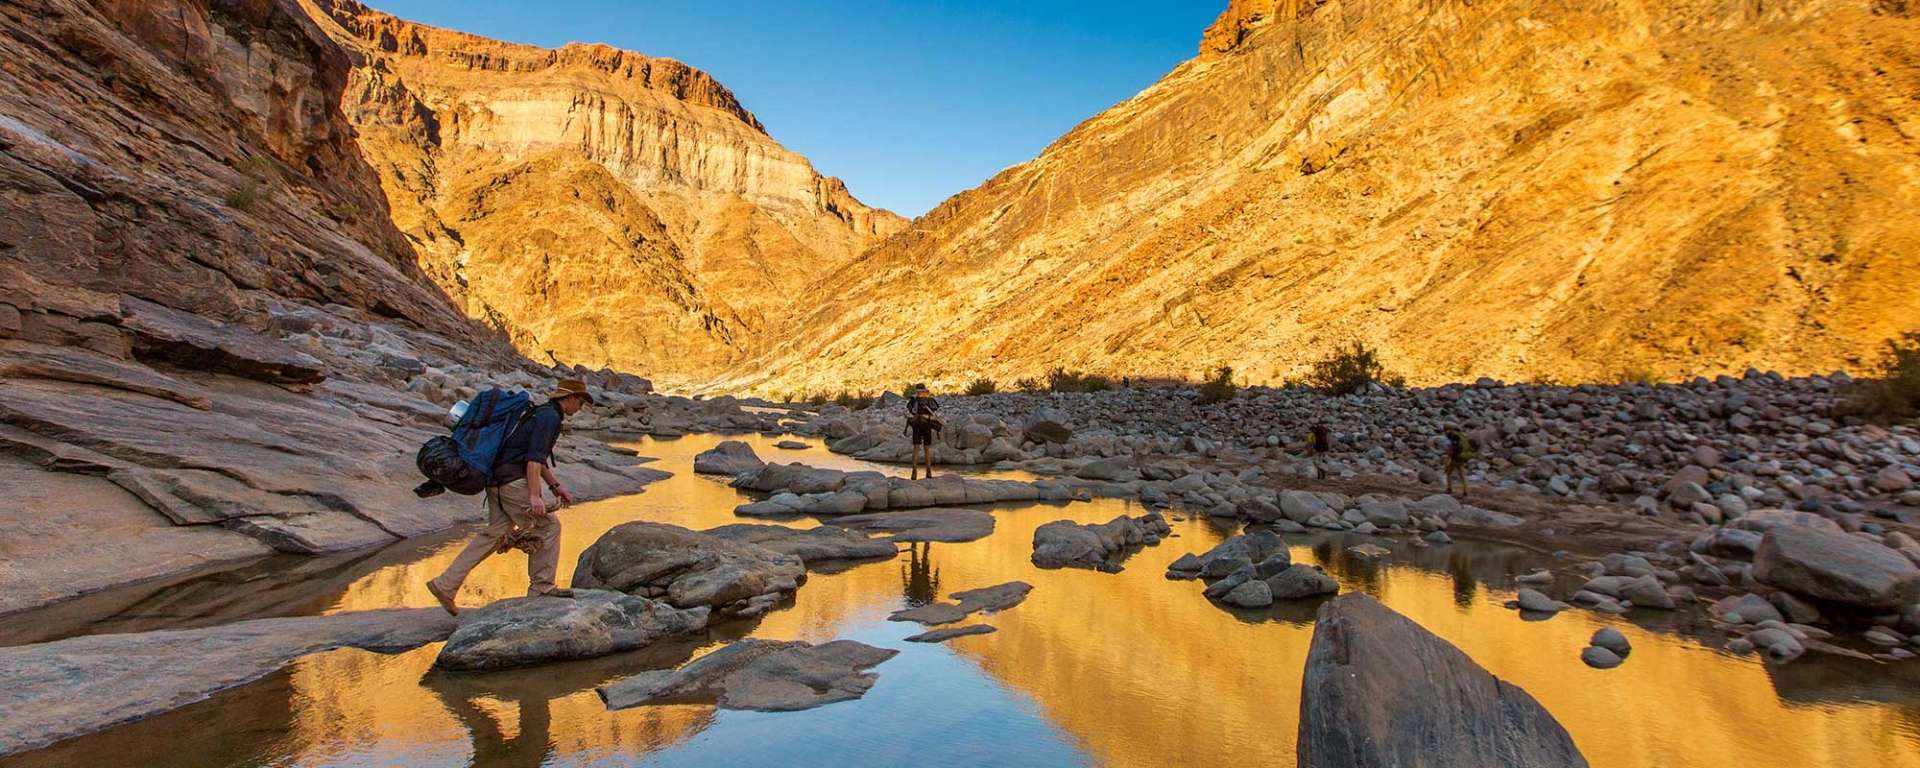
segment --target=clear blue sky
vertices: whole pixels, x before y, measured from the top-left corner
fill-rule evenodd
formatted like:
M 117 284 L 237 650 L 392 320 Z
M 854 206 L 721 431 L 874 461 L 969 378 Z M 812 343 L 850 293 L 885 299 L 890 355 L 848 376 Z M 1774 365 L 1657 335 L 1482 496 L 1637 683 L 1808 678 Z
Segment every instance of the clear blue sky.
M 601 42 L 651 55 L 674 58 L 711 73 L 733 90 L 779 142 L 810 158 L 823 173 L 843 178 L 861 200 L 915 217 L 957 192 L 975 186 L 1005 167 L 1030 159 L 1068 129 L 1149 85 L 1195 52 L 1203 30 L 1226 5 L 1226 0 L 996 0 L 907 2 L 879 0 L 537 0 L 369 0 L 369 5 L 405 18 L 510 41 L 550 46 L 573 42 Z

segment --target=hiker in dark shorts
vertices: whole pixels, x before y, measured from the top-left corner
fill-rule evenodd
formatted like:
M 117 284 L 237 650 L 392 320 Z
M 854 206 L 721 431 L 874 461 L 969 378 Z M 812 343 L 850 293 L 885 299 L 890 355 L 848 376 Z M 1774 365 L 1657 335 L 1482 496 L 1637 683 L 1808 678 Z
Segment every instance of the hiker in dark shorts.
M 1324 464 L 1325 457 L 1331 446 L 1332 439 L 1331 434 L 1327 427 L 1323 424 L 1316 423 L 1309 428 L 1304 445 L 1304 450 L 1312 462 L 1316 479 L 1323 479 L 1327 476 Z
M 907 401 L 907 423 L 906 432 L 911 435 L 913 469 L 909 479 L 917 479 L 923 456 L 926 466 L 926 477 L 933 478 L 933 463 L 934 435 L 942 429 L 943 425 L 938 416 L 939 405 L 923 384 L 915 388 L 913 396 Z
M 528 552 L 529 595 L 567 595 L 569 591 L 557 588 L 554 582 L 559 556 L 560 524 L 547 507 L 542 486 L 552 489 L 561 508 L 573 503 L 573 497 L 558 481 L 551 468 L 551 455 L 563 420 L 594 401 L 581 379 L 561 380 L 544 404 L 529 410 L 502 444 L 485 495 L 489 523 L 467 545 L 441 575 L 426 583 L 427 591 L 451 614 L 457 614 L 456 596 L 467 575 L 487 557 L 517 548 Z
M 1458 496 L 1462 499 L 1467 498 L 1467 464 L 1474 459 L 1477 453 L 1475 441 L 1457 425 L 1451 425 L 1446 429 L 1445 436 L 1447 441 L 1445 474 L 1446 480 L 1446 493 L 1453 494 L 1456 478 L 1459 486 Z

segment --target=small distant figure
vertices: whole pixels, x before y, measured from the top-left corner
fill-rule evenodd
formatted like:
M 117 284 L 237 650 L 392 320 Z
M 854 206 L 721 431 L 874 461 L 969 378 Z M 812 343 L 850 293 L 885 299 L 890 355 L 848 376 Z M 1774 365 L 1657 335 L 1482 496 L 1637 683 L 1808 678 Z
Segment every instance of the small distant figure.
M 1455 494 L 1456 479 L 1459 489 L 1456 495 L 1463 500 L 1468 497 L 1467 476 L 1467 466 L 1477 455 L 1477 446 L 1473 438 L 1457 425 L 1450 425 L 1444 433 L 1447 441 L 1445 474 L 1447 494 Z
M 1330 430 L 1323 423 L 1316 423 L 1309 427 L 1304 448 L 1306 453 L 1312 462 L 1316 479 L 1322 479 L 1326 478 L 1325 457 L 1331 448 L 1332 438 Z
M 933 462 L 934 434 L 943 430 L 943 423 L 938 416 L 939 404 L 932 396 L 925 385 L 917 385 L 907 404 L 907 432 L 911 435 L 913 468 L 909 479 L 918 479 L 921 462 L 925 462 L 927 479 L 933 477 Z

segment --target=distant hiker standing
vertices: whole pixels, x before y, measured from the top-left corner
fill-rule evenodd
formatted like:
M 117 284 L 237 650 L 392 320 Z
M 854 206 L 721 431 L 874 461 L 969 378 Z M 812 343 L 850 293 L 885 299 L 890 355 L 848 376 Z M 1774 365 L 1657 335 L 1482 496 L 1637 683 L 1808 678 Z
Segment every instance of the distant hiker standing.
M 428 590 L 448 612 L 457 614 L 455 599 L 464 580 L 477 565 L 492 554 L 520 547 L 528 552 L 529 595 L 567 594 L 554 585 L 559 555 L 560 525 L 546 504 L 542 486 L 552 489 L 561 508 L 575 500 L 556 478 L 551 468 L 552 452 L 563 420 L 594 401 L 582 379 L 563 379 L 543 405 L 528 410 L 502 444 L 485 495 L 488 518 L 487 526 L 473 538 L 441 575 L 426 584 Z
M 1449 426 L 1445 433 L 1447 442 L 1445 475 L 1446 479 L 1446 491 L 1450 494 L 1454 493 L 1456 478 L 1459 486 L 1459 497 L 1463 499 L 1467 497 L 1467 465 L 1477 454 L 1477 446 L 1471 436 L 1458 426 Z
M 1323 424 L 1316 423 L 1309 428 L 1305 443 L 1304 448 L 1312 462 L 1316 479 L 1323 479 L 1327 476 L 1324 464 L 1326 453 L 1331 449 L 1331 434 L 1327 427 Z
M 939 405 L 924 385 L 918 385 L 907 403 L 907 431 L 911 436 L 913 470 L 910 479 L 918 479 L 921 463 L 924 458 L 927 478 L 933 478 L 933 462 L 934 434 L 944 428 L 938 416 Z

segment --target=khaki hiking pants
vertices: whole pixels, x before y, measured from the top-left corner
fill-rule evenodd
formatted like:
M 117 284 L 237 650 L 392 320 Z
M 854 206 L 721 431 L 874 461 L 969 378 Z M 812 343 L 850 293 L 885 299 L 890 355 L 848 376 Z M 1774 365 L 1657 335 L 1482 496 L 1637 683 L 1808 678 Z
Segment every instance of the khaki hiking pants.
M 443 573 L 433 580 L 434 585 L 450 596 L 456 594 L 472 570 L 493 553 L 501 543 L 516 527 L 531 531 L 537 537 L 538 547 L 528 557 L 529 595 L 542 595 L 555 589 L 561 529 L 550 505 L 548 517 L 536 518 L 531 514 L 526 481 L 522 479 L 501 486 L 488 488 L 485 493 L 488 521 L 486 527 L 468 543 Z

